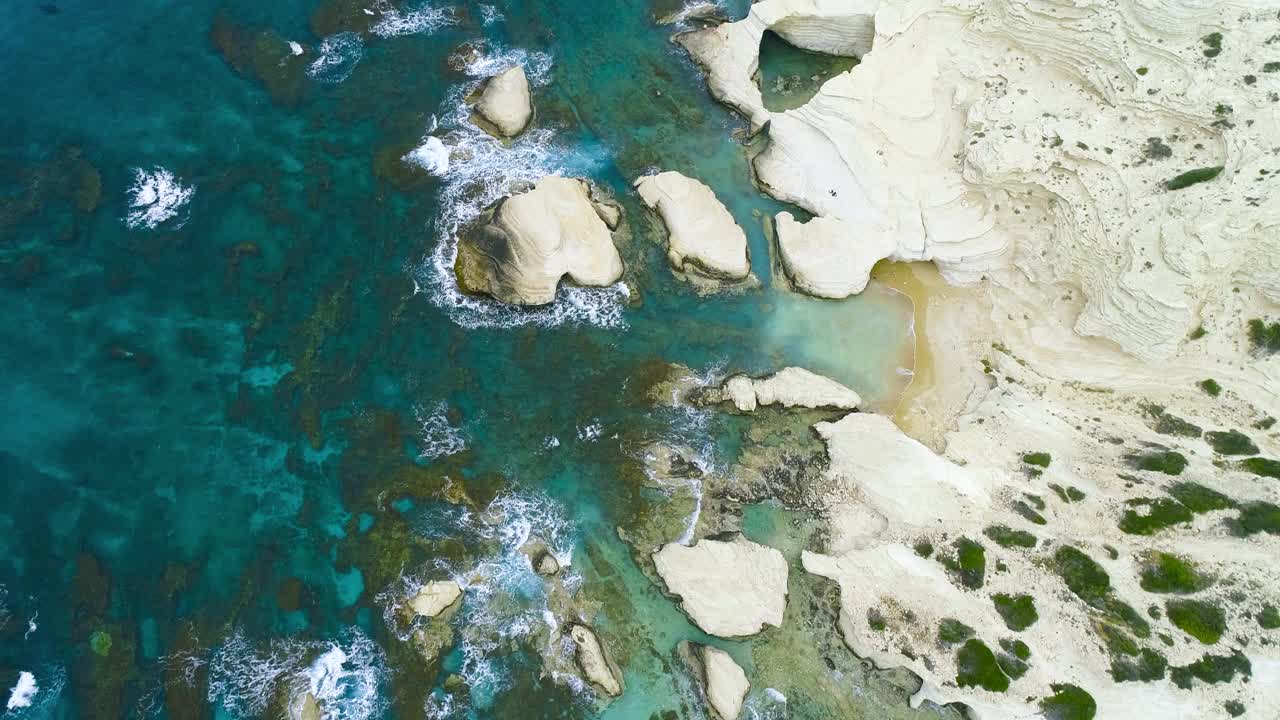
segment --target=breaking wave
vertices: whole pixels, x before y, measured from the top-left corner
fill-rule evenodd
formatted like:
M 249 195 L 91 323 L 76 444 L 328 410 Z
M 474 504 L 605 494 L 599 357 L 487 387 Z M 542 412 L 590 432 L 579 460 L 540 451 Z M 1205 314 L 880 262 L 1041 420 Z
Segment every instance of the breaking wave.
M 322 39 L 317 50 L 320 56 L 308 66 L 307 74 L 319 82 L 333 84 L 340 83 L 348 77 L 362 58 L 363 52 L 363 42 L 356 32 L 340 32 Z
M 392 37 L 433 32 L 443 27 L 456 24 L 451 8 L 438 8 L 423 4 L 415 9 L 406 11 L 393 6 L 385 0 L 379 0 L 373 8 L 382 12 L 380 20 L 370 28 L 371 32 L 381 37 Z
M 156 167 L 149 171 L 138 168 L 134 168 L 134 183 L 129 190 L 129 211 L 125 219 L 127 226 L 133 229 L 143 228 L 154 229 L 179 215 L 187 204 L 195 191 L 195 186 L 184 186 L 168 169 Z M 182 217 L 174 227 L 179 229 L 185 223 L 186 218 Z
M 532 87 L 547 85 L 554 62 L 549 54 L 501 48 L 483 41 L 475 44 L 476 53 L 455 55 L 454 67 L 477 80 L 453 88 L 444 102 L 442 120 L 424 136 L 422 145 L 404 156 L 407 162 L 414 162 L 443 179 L 439 194 L 440 212 L 432 227 L 438 243 L 414 274 L 417 290 L 427 295 L 457 323 L 466 328 L 487 327 L 507 328 L 528 325 L 548 326 L 581 324 L 612 328 L 624 326 L 623 312 L 629 292 L 622 282 L 606 288 L 585 288 L 562 285 L 553 304 L 527 309 L 461 293 L 453 269 L 457 254 L 456 234 L 491 205 L 520 186 L 547 175 L 588 176 L 604 165 L 603 150 L 571 148 L 559 142 L 552 127 L 532 127 L 505 146 L 470 122 L 471 109 L 465 100 L 484 78 L 518 64 L 523 66 Z
M 446 403 L 438 402 L 428 413 L 421 409 L 417 410 L 417 419 L 420 427 L 419 448 L 419 457 L 428 460 L 457 453 L 466 448 L 466 441 L 460 429 L 452 426 L 447 417 L 448 407 Z
M 208 701 L 236 716 L 261 716 L 269 710 L 268 704 L 284 691 L 291 702 L 300 701 L 306 692 L 313 697 L 328 720 L 367 720 L 379 716 L 386 707 L 379 691 L 387 676 L 385 657 L 375 642 L 357 629 L 349 629 L 335 642 L 291 640 L 275 640 L 264 647 L 255 646 L 238 630 L 210 657 Z

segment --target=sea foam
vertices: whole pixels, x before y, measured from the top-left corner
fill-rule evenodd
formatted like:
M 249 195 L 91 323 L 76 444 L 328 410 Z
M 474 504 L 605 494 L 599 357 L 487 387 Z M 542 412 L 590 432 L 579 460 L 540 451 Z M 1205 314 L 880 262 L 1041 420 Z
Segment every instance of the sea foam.
M 420 427 L 419 446 L 419 457 L 428 460 L 457 453 L 466 448 L 466 441 L 460 429 L 452 426 L 447 417 L 448 407 L 446 403 L 440 401 L 428 411 L 418 408 L 416 415 Z
M 134 184 L 128 189 L 130 210 L 124 219 L 129 228 L 155 229 L 164 223 L 178 217 L 195 192 L 195 187 L 183 185 L 168 169 L 154 166 L 150 171 L 139 168 L 134 168 Z M 179 228 L 187 221 L 184 215 L 173 227 Z
M 35 676 L 31 673 L 26 671 L 21 671 L 16 684 L 12 689 L 5 710 L 10 711 L 17 709 L 30 707 L 39 689 Z
M 414 272 L 415 287 L 443 309 L 453 321 L 464 327 L 513 327 L 531 325 L 548 327 L 567 323 L 612 327 L 624 326 L 623 311 L 629 293 L 622 283 L 604 288 L 561 287 L 553 304 L 532 308 L 521 308 L 461 293 L 453 271 L 457 253 L 457 233 L 497 200 L 508 195 L 522 183 L 529 183 L 547 175 L 588 176 L 603 165 L 605 156 L 599 148 L 574 149 L 558 142 L 554 128 L 533 126 L 507 145 L 498 142 L 470 121 L 471 109 L 465 98 L 480 85 L 481 80 L 517 64 L 523 66 L 532 87 L 547 85 L 554 62 L 549 54 L 504 48 L 482 40 L 475 55 L 459 56 L 454 67 L 477 80 L 452 88 L 443 104 L 443 119 L 432 125 L 422 144 L 403 158 L 439 175 L 444 180 L 439 191 L 440 210 L 432 228 L 438 241 L 433 251 Z
M 363 42 L 356 32 L 341 32 L 322 39 L 317 49 L 319 56 L 308 66 L 307 74 L 319 82 L 333 84 L 340 83 L 348 77 L 362 58 L 363 52 Z
M 379 690 L 386 680 L 385 657 L 375 642 L 356 628 L 344 632 L 337 641 L 275 640 L 264 646 L 255 646 L 237 630 L 209 659 L 209 701 L 236 716 L 262 716 L 268 709 L 268 703 L 279 696 L 282 689 L 291 697 L 305 691 L 311 693 L 321 707 L 327 720 L 367 720 L 380 716 L 386 707 Z
M 425 4 L 411 10 L 401 10 L 385 0 L 379 0 L 374 7 L 382 13 L 381 19 L 370 28 L 371 32 L 381 37 L 392 37 L 433 32 L 445 26 L 457 24 L 450 8 L 437 8 Z

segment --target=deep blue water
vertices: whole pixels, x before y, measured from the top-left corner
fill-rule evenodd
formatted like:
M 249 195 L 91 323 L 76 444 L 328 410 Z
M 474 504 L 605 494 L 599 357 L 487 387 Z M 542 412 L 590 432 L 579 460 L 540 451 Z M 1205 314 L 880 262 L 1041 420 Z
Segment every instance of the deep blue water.
M 771 288 L 769 251 L 756 215 L 783 209 L 751 186 L 744 147 L 730 137 L 743 123 L 708 98 L 699 73 L 653 21 L 647 0 L 497 3 L 402 7 L 400 18 L 438 20 L 387 38 L 369 28 L 388 5 L 345 0 L 13 2 L 0 17 L 0 270 L 0 391 L 6 411 L 0 424 L 0 698 L 25 670 L 40 684 L 33 703 L 4 717 L 253 717 L 279 708 L 278 696 L 335 646 L 346 658 L 326 709 L 330 717 L 441 717 L 594 716 L 597 706 L 540 675 L 536 651 L 501 633 L 540 613 L 542 590 L 510 540 L 528 527 L 572 559 L 584 591 L 607 599 L 595 623 L 618 646 L 635 645 L 624 667 L 629 692 L 606 712 L 622 719 L 669 711 L 696 717 L 665 664 L 676 641 L 700 635 L 639 571 L 612 529 L 641 501 L 619 476 L 640 441 L 669 436 L 719 447 L 718 464 L 731 463 L 737 437 L 718 415 L 690 427 L 682 413 L 655 411 L 626 392 L 660 361 L 681 362 L 700 372 L 763 372 L 796 363 L 846 382 L 883 410 L 901 389 L 894 372 L 909 352 L 909 305 L 883 289 L 843 302 L 817 302 Z M 451 227 L 516 182 L 556 171 L 589 177 L 624 202 L 634 235 L 624 249 L 629 290 L 567 291 L 553 308 L 524 312 L 453 298 L 434 261 L 446 254 Z M 749 234 L 761 289 L 702 298 L 670 275 L 654 228 L 628 189 L 633 178 L 656 168 L 679 170 L 711 184 Z M 453 644 L 437 667 L 418 667 L 383 622 L 384 594 L 421 567 L 472 578 Z M 485 140 L 465 122 L 459 99 L 477 82 L 480 63 L 524 62 L 535 77 L 535 127 L 509 149 Z M 172 215 L 130 221 L 137 180 L 164 169 L 191 195 Z M 430 132 L 468 150 L 442 178 L 415 171 L 400 160 Z M 334 63 L 311 69 L 326 38 Z

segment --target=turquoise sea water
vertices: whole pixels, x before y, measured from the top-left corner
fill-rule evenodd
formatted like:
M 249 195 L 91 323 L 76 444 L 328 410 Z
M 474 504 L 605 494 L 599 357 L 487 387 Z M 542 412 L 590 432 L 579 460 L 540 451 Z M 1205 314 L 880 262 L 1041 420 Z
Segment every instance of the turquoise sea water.
M 910 305 L 882 288 L 842 303 L 810 300 L 773 288 L 769 251 L 758 217 L 783 208 L 752 188 L 744 147 L 731 137 L 744 123 L 708 98 L 699 73 L 651 17 L 670 10 L 642 0 L 429 5 L 347 0 L 58 2 L 10 4 L 0 16 L 0 84 L 7 98 L 0 120 L 0 368 L 5 412 L 0 424 L 0 698 L 28 672 L 39 686 L 30 704 L 1 709 L 4 717 L 254 717 L 274 714 L 299 682 L 324 698 L 327 717 L 702 717 L 671 655 L 680 639 L 706 640 L 640 570 L 614 528 L 651 500 L 632 485 L 637 447 L 660 438 L 706 448 L 711 463 L 728 467 L 742 444 L 733 423 L 718 414 L 657 410 L 628 393 L 659 362 L 677 362 L 708 375 L 802 365 L 850 384 L 879 409 L 892 407 L 910 351 Z M 624 249 L 629 289 L 564 290 L 554 307 L 520 312 L 454 296 L 442 268 L 453 227 L 517 182 L 555 171 L 589 177 L 624 202 L 633 232 Z M 748 232 L 759 289 L 704 298 L 670 275 L 655 227 L 628 189 L 633 178 L 652 170 L 678 170 L 709 183 Z M 564 560 L 624 671 L 628 692 L 608 707 L 543 675 L 534 638 L 548 598 L 517 546 L 530 535 L 546 541 Z M 780 638 L 722 644 L 759 678 L 749 707 L 760 717 L 876 716 L 876 702 L 902 703 L 901 682 L 869 672 L 824 634 L 826 646 L 798 645 L 825 677 L 805 684 L 764 668 L 761 658 L 786 655 Z M 462 577 L 469 587 L 440 662 L 420 662 L 383 619 L 386 600 L 421 575 Z M 484 72 L 522 61 L 535 79 L 535 126 L 509 148 L 486 140 L 467 124 L 460 100 Z M 811 530 L 786 512 L 763 504 L 748 509 L 743 529 L 797 557 Z M 449 172 L 435 178 L 400 161 L 431 134 L 458 148 Z M 798 576 L 792 593 L 820 595 L 831 590 Z

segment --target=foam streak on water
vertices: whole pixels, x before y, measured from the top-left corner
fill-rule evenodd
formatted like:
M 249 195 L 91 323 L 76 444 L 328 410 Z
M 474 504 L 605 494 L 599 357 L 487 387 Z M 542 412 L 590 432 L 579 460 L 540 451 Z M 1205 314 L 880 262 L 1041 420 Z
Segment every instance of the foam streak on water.
M 319 57 L 308 66 L 307 73 L 314 79 L 323 83 L 334 84 L 342 82 L 350 75 L 363 56 L 363 42 L 356 32 L 341 32 L 322 39 L 318 48 Z
M 453 270 L 457 254 L 457 233 L 497 200 L 546 175 L 589 176 L 604 163 L 600 149 L 569 147 L 558 142 L 553 127 L 532 127 L 506 146 L 470 122 L 471 109 L 465 99 L 486 78 L 517 64 L 523 66 L 533 88 L 548 84 L 553 58 L 545 53 L 500 48 L 489 43 L 479 43 L 480 53 L 458 68 L 478 80 L 453 88 L 445 100 L 439 125 L 404 159 L 443 177 L 439 200 L 441 208 L 433 227 L 438 242 L 424 264 L 415 271 L 417 288 L 448 313 L 452 320 L 465 327 L 514 327 L 532 324 L 547 327 L 568 323 L 612 327 L 623 327 L 622 311 L 629 291 L 621 283 L 605 288 L 584 288 L 562 285 L 553 304 L 534 308 L 522 308 L 466 295 L 459 290 Z M 449 147 L 449 160 L 441 161 L 441 145 Z
M 373 7 L 382 13 L 380 20 L 370 28 L 371 32 L 381 37 L 392 37 L 433 32 L 445 26 L 456 24 L 451 8 L 438 8 L 425 4 L 411 10 L 403 10 L 392 5 L 386 0 L 379 0 Z
M 264 647 L 256 647 L 237 630 L 214 654 L 209 662 L 209 701 L 237 717 L 262 716 L 268 709 L 268 703 L 277 698 L 283 689 L 290 698 L 304 691 L 312 693 L 328 720 L 367 720 L 379 716 L 385 705 L 378 692 L 386 677 L 384 654 L 374 641 L 358 630 L 350 629 L 336 641 L 275 640 Z
M 11 689 L 11 693 L 6 705 L 6 710 L 11 711 L 17 709 L 30 707 L 35 696 L 39 689 L 34 674 L 22 670 L 15 686 Z
M 416 413 L 420 428 L 419 457 L 428 460 L 457 453 L 467 446 L 461 430 L 452 426 L 447 417 L 448 406 L 443 402 L 439 402 L 427 412 L 420 408 Z
M 168 169 L 156 167 L 149 171 L 136 167 L 134 171 L 134 183 L 129 190 L 129 203 L 130 209 L 125 219 L 127 225 L 132 229 L 154 229 L 179 215 L 194 193 L 196 187 L 183 185 Z M 183 217 L 173 227 L 180 228 L 187 218 Z

